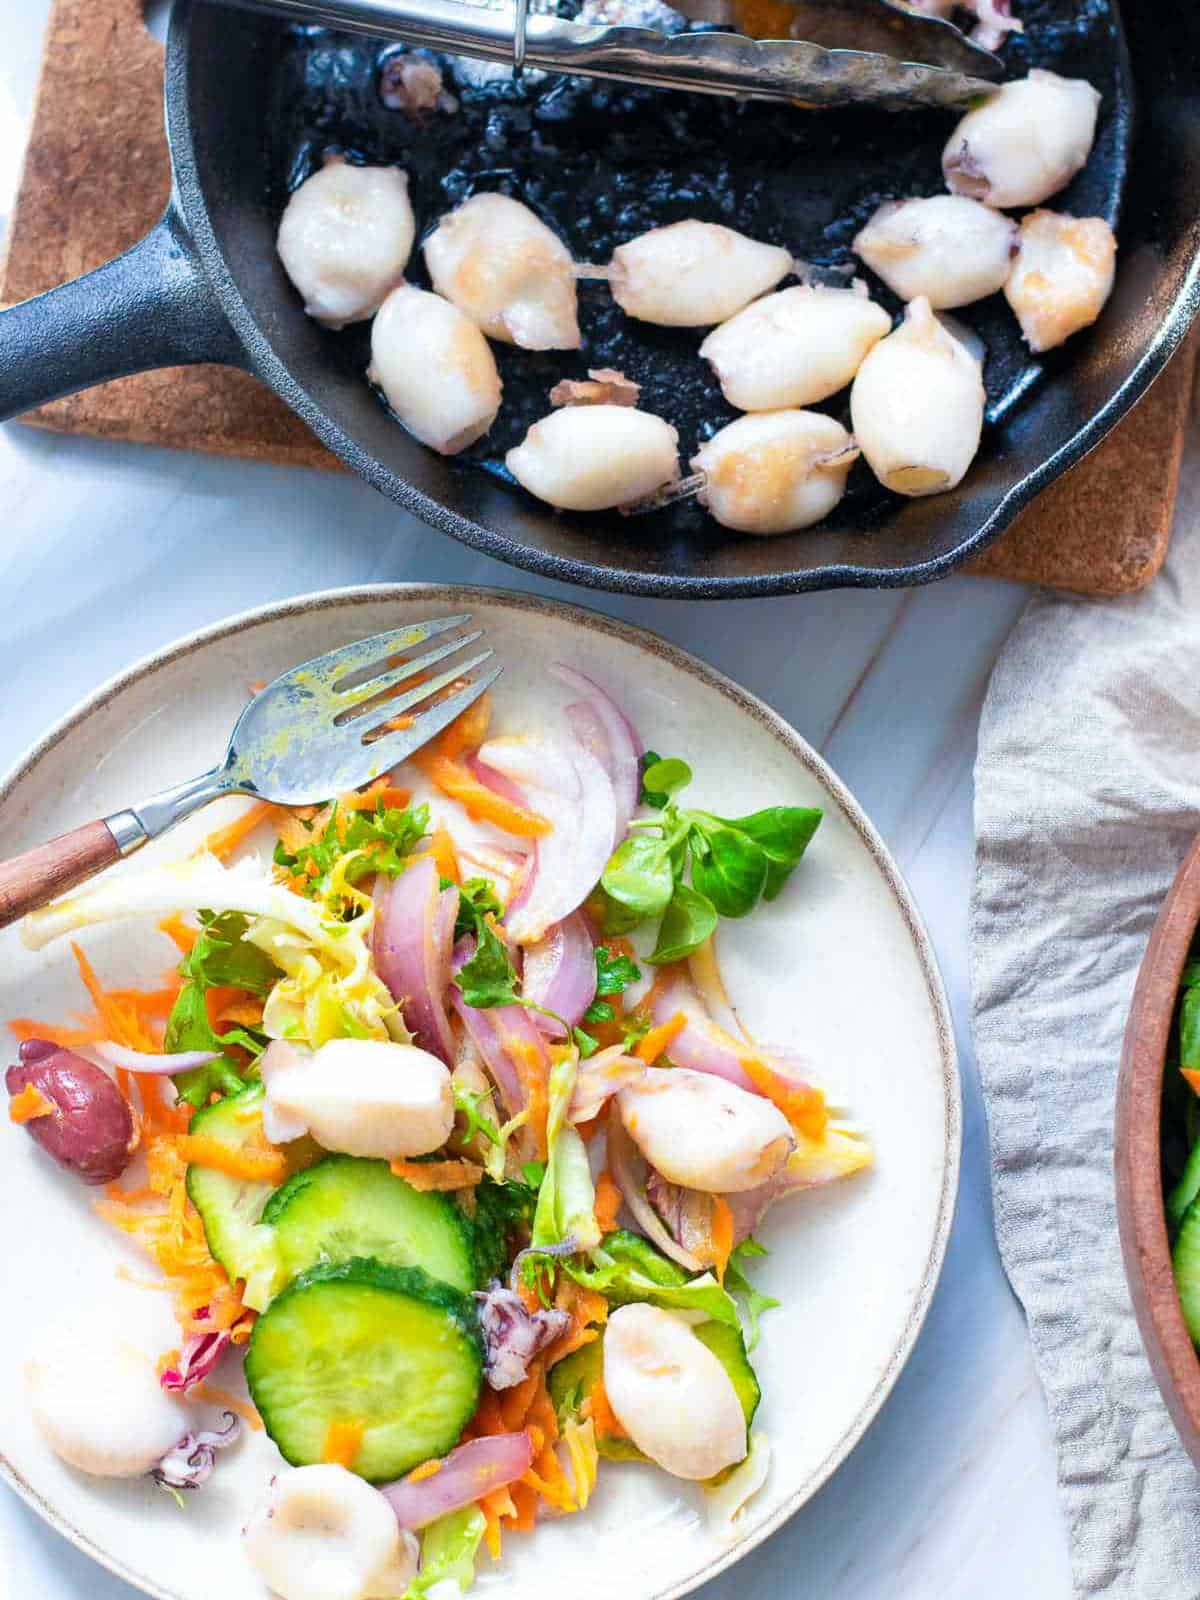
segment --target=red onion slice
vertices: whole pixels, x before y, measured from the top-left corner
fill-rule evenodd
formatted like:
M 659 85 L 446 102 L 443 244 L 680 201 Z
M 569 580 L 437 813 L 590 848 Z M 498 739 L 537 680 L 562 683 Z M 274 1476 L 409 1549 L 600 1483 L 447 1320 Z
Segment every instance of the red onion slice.
M 552 669 L 562 682 L 582 696 L 603 730 L 609 759 L 598 756 L 612 783 L 616 800 L 616 838 L 621 839 L 638 806 L 640 798 L 640 762 L 644 747 L 633 725 L 613 699 L 595 681 L 563 663 L 557 663 Z M 572 706 L 568 711 L 569 716 L 578 709 Z
M 418 1045 L 450 1065 L 453 1061 L 454 1043 L 443 1001 L 449 981 L 454 922 L 444 912 L 437 868 L 431 858 L 418 859 L 390 885 L 374 931 L 374 955 L 378 973 L 401 1008 L 404 1021 Z
M 479 752 L 480 761 L 521 787 L 525 804 L 549 820 L 551 830 L 534 841 L 534 868 L 523 896 L 507 910 L 506 925 L 515 942 L 533 943 L 580 906 L 599 880 L 615 843 L 617 810 L 613 785 L 601 765 L 580 746 L 542 736 L 490 740 Z
M 550 1063 L 546 1044 L 530 1013 L 520 1005 L 497 1006 L 485 1010 L 471 1007 L 455 985 L 450 990 L 451 1003 L 467 1030 L 495 1084 L 509 1118 L 524 1109 L 528 1098 L 517 1065 L 517 1055 L 522 1055 L 538 1070 L 548 1075 Z M 456 973 L 469 958 L 473 949 L 472 941 L 463 939 L 455 950 L 452 964 Z
M 191 1336 L 182 1347 L 178 1366 L 165 1369 L 160 1376 L 161 1387 L 168 1392 L 186 1393 L 191 1387 L 207 1379 L 232 1341 L 228 1330 Z
M 665 1023 L 681 1011 L 687 1018 L 687 1024 L 673 1039 L 669 1048 L 670 1059 L 675 1065 L 721 1077 L 752 1093 L 760 1093 L 740 1063 L 745 1048 L 704 1014 L 697 997 L 685 983 L 681 981 L 667 986 L 654 1000 L 653 1015 L 656 1024 Z
M 706 1264 L 693 1255 L 672 1236 L 651 1204 L 646 1193 L 646 1163 L 624 1127 L 615 1102 L 610 1108 L 607 1135 L 607 1157 L 609 1169 L 631 1214 L 644 1235 L 669 1257 L 690 1272 L 706 1271 Z
M 521 990 L 526 999 L 557 1014 L 571 1027 L 578 1025 L 595 997 L 597 981 L 594 948 L 584 919 L 579 912 L 575 912 L 549 930 L 543 939 L 525 948 Z M 541 1031 L 553 1037 L 563 1037 L 564 1029 L 555 1019 L 535 1013 L 534 1020 Z
M 438 1471 L 415 1482 L 407 1478 L 380 1487 L 380 1491 L 390 1503 L 401 1528 L 416 1532 L 440 1517 L 474 1503 L 484 1495 L 518 1480 L 530 1469 L 533 1459 L 533 1448 L 529 1432 L 522 1431 L 479 1438 L 458 1446 L 443 1458 Z
M 169 1075 L 199 1067 L 219 1058 L 220 1052 L 208 1051 L 191 1051 L 160 1054 L 143 1053 L 110 1041 L 102 1041 L 94 1046 L 95 1052 L 107 1065 L 145 1075 Z

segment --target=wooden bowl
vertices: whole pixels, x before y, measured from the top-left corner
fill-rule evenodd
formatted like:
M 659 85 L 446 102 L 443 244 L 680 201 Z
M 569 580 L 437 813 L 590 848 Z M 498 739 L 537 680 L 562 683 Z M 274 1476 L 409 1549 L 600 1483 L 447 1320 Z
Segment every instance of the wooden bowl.
M 1184 1445 L 1196 1466 L 1200 1469 L 1200 1362 L 1185 1325 L 1172 1272 L 1164 1205 L 1160 1142 L 1163 1072 L 1181 974 L 1200 916 L 1200 839 L 1196 840 L 1184 861 L 1161 908 L 1140 968 L 1124 1037 L 1117 1091 L 1115 1126 L 1115 1167 L 1117 1210 L 1122 1251 L 1135 1314 L 1155 1378 Z

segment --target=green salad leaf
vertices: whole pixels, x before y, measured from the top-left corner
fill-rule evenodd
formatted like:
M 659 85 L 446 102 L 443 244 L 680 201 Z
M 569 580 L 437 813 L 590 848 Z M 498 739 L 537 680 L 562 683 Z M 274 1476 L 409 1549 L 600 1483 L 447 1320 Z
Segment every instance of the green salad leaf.
M 737 1305 L 711 1272 L 691 1278 L 641 1237 L 620 1229 L 606 1236 L 586 1257 L 575 1257 L 563 1263 L 563 1270 L 579 1284 L 600 1293 L 613 1303 L 646 1302 L 664 1309 L 702 1313 L 707 1318 L 740 1330 Z
M 175 1081 L 180 1100 L 197 1107 L 207 1104 L 213 1094 L 225 1095 L 244 1088 L 244 1077 L 227 1052 L 227 1047 L 239 1046 L 255 1058 L 264 1050 L 265 1038 L 239 1026 L 219 1035 L 211 1027 L 206 1004 L 206 992 L 213 987 L 236 987 L 264 998 L 282 973 L 266 953 L 244 939 L 250 920 L 239 912 L 226 912 L 216 916 L 201 912 L 201 930 L 191 951 L 184 956 L 178 968 L 184 981 L 170 1013 L 165 1030 L 164 1050 L 169 1053 L 196 1050 L 220 1052 L 214 1061 L 178 1076 Z
M 447 1581 L 455 1582 L 464 1596 L 474 1582 L 476 1557 L 486 1528 L 486 1519 L 478 1506 L 472 1505 L 443 1516 L 428 1524 L 421 1535 L 421 1556 L 419 1573 L 406 1590 L 404 1600 L 421 1600 L 436 1586 Z
M 547 1162 L 540 1186 L 532 1226 L 531 1247 L 534 1251 L 575 1239 L 580 1250 L 587 1251 L 599 1243 L 601 1236 L 594 1212 L 595 1193 L 586 1144 L 567 1118 L 578 1070 L 578 1059 L 571 1051 L 553 1065 L 549 1076 L 547 1130 Z
M 394 879 L 406 869 L 412 849 L 427 835 L 429 824 L 428 806 L 388 808 L 379 800 L 374 811 L 354 811 L 343 822 L 336 801 L 321 831 L 312 830 L 312 840 L 292 853 L 280 842 L 274 851 L 274 862 L 300 881 L 300 889 L 308 898 L 325 900 L 333 887 L 331 876 L 344 856 L 359 856 L 344 868 L 344 882 L 353 885 L 370 874 L 382 872 Z
M 473 1219 L 474 1258 L 481 1287 L 504 1275 L 515 1245 L 519 1246 L 532 1223 L 537 1201 L 537 1185 L 512 1181 L 495 1181 L 486 1177 L 475 1187 L 475 1211 Z
M 751 1236 L 739 1243 L 731 1253 L 724 1277 L 725 1286 L 732 1294 L 743 1297 L 747 1324 L 746 1352 L 751 1354 L 760 1342 L 760 1320 L 761 1314 L 782 1304 L 777 1298 L 767 1295 L 756 1288 L 745 1273 L 744 1264 L 749 1259 L 769 1255 L 767 1249 Z
M 762 900 L 774 900 L 802 857 L 823 815 L 818 808 L 775 806 L 737 818 L 726 818 L 706 811 L 681 807 L 676 798 L 693 778 L 687 762 L 648 751 L 643 764 L 642 801 L 658 815 L 632 821 L 628 835 L 612 854 L 601 880 L 605 932 L 627 932 L 640 923 L 661 918 L 657 943 L 649 959 L 655 965 L 681 960 L 701 945 L 713 932 L 719 918 L 746 917 Z

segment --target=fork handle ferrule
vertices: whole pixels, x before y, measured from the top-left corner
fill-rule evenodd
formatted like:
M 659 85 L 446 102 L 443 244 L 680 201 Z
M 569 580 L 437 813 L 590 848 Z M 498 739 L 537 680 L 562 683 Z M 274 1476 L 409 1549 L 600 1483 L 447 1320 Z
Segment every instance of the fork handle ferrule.
M 124 855 L 147 839 L 155 838 L 202 806 L 224 794 L 237 792 L 238 786 L 223 769 L 214 768 L 191 780 L 163 791 L 141 802 L 129 811 L 118 815 L 130 819 L 130 844 L 121 850 Z M 132 831 L 135 827 L 141 831 L 142 840 L 133 840 Z M 115 819 L 108 819 L 111 825 Z
M 130 810 L 123 810 L 104 818 L 105 825 L 113 836 L 121 857 L 128 856 L 147 842 L 149 835 L 134 812 Z

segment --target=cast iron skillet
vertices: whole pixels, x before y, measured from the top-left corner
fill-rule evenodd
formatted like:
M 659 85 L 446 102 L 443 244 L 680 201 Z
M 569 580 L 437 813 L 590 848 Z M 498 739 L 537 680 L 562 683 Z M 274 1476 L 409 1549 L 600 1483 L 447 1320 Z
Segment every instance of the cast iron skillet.
M 726 536 L 688 505 L 644 519 L 560 517 L 503 480 L 494 460 L 447 462 L 414 443 L 387 414 L 363 380 L 363 332 L 332 336 L 307 319 L 280 271 L 272 241 L 287 189 L 332 144 L 360 157 L 410 164 L 422 224 L 478 186 L 507 188 L 541 209 L 585 259 L 652 223 L 690 214 L 733 223 L 820 262 L 844 261 L 851 234 L 882 196 L 939 191 L 938 153 L 951 123 L 942 115 L 795 114 L 772 107 L 598 85 L 583 92 L 569 83 L 464 93 L 458 125 L 414 130 L 377 106 L 372 85 L 380 47 L 287 28 L 189 0 L 177 0 L 167 54 L 166 101 L 176 188 L 164 219 L 141 245 L 85 278 L 0 314 L 0 416 L 17 414 L 46 399 L 147 367 L 213 360 L 246 367 L 270 385 L 351 468 L 438 529 L 511 563 L 568 581 L 629 592 L 707 598 L 934 581 L 986 546 L 1041 489 L 1092 448 L 1146 389 L 1183 337 L 1200 297 L 1200 12 L 1159 0 L 1138 0 L 1121 26 L 1107 0 L 1026 0 L 1027 39 L 1008 50 L 1013 73 L 1039 63 L 1091 79 L 1105 94 L 1100 133 L 1090 166 L 1059 201 L 1063 209 L 1120 218 L 1117 287 L 1098 325 L 1040 366 L 1026 361 L 998 301 L 967 312 L 988 340 L 989 424 L 981 457 L 956 493 L 904 503 L 877 490 L 864 469 L 831 522 L 814 531 L 764 541 Z M 679 425 L 685 449 L 729 416 L 695 357 L 696 336 L 624 325 L 597 287 L 583 297 L 589 352 L 573 366 L 617 364 L 647 384 L 643 403 Z M 495 445 L 539 412 L 564 360 L 505 356 L 506 410 Z

